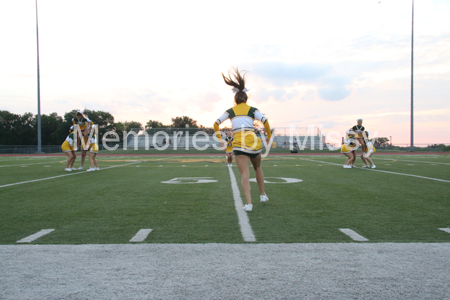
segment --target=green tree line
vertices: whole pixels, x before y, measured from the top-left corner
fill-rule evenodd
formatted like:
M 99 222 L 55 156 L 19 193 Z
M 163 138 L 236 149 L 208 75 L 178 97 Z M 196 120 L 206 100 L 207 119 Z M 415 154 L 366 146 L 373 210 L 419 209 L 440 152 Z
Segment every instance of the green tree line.
M 12 113 L 5 110 L 0 110 L 0 145 L 37 145 L 37 116 L 28 112 L 21 115 Z M 44 114 L 41 115 L 41 145 L 59 145 L 64 141 L 72 124 L 72 120 L 76 115 L 76 110 L 72 110 L 61 116 L 54 112 L 48 115 Z M 115 122 L 114 117 L 111 113 L 98 110 L 83 109 L 83 113 L 99 127 L 99 138 L 102 139 L 104 134 L 109 131 L 115 131 L 122 141 L 123 135 L 123 131 L 129 131 L 138 129 L 143 129 L 142 123 L 135 121 Z M 154 120 L 149 120 L 146 124 L 145 128 L 166 128 L 170 127 L 183 128 L 187 125 L 191 128 L 198 128 L 197 121 L 185 116 L 172 118 L 171 125 L 165 125 L 158 121 Z

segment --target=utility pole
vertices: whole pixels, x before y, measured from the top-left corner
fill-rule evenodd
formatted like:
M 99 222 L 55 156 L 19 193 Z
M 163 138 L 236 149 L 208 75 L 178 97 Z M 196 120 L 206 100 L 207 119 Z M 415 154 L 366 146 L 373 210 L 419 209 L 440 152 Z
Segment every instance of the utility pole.
M 37 53 L 37 144 L 37 153 L 42 153 L 41 144 L 41 121 L 40 102 L 40 76 L 39 55 L 39 41 L 38 20 L 38 11 L 37 0 L 35 0 L 36 8 L 36 31 Z
M 414 114 L 413 107 L 414 109 L 413 94 L 413 76 L 414 64 L 413 66 L 414 58 L 414 50 L 413 52 L 414 46 L 414 0 L 412 0 L 412 15 L 411 36 L 411 105 L 410 124 L 411 128 L 410 129 L 410 151 L 414 153 Z

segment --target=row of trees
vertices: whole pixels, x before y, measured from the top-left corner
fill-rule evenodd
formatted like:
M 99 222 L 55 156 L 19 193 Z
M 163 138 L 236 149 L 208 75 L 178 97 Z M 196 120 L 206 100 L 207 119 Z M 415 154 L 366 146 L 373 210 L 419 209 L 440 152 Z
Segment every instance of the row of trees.
M 181 116 L 183 117 L 179 117 L 171 118 L 172 122 L 170 125 L 165 125 L 161 122 L 154 120 L 149 120 L 146 124 L 145 128 L 184 128 L 187 126 L 190 128 L 204 128 L 201 124 L 200 127 L 197 123 L 197 121 L 187 116 Z
M 378 148 L 381 147 L 386 147 L 391 146 L 391 145 L 388 138 L 386 137 L 377 137 L 374 142 L 374 146 Z
M 442 144 L 431 144 L 433 145 L 428 145 L 427 148 L 431 150 L 446 151 L 450 151 L 450 145 L 446 146 L 448 145 Z
M 0 110 L 0 145 L 37 145 L 37 116 L 30 113 L 26 113 L 22 115 L 12 113 L 4 110 Z M 55 112 L 48 115 L 41 115 L 41 141 L 42 145 L 58 145 L 62 143 L 68 134 L 68 130 L 72 124 L 72 118 L 75 118 L 76 110 L 73 110 L 61 116 Z M 135 121 L 115 122 L 113 115 L 109 112 L 84 109 L 83 112 L 89 119 L 99 126 L 99 138 L 101 139 L 107 131 L 116 131 L 122 141 L 124 131 L 143 129 L 142 123 Z M 145 127 L 162 128 L 172 127 L 185 128 L 187 123 L 192 128 L 198 128 L 197 121 L 185 116 L 172 118 L 172 125 L 163 125 L 160 121 L 149 120 Z

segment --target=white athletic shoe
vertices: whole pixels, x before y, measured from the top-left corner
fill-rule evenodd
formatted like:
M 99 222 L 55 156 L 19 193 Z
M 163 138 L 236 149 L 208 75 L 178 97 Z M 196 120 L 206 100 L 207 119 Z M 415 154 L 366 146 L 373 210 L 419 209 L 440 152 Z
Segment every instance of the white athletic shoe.
M 370 168 L 375 169 L 376 167 L 376 165 L 372 165 L 372 167 Z
M 343 165 L 343 168 L 353 168 L 349 165 Z
M 88 172 L 97 170 L 94 168 L 90 168 L 86 170 Z
M 101 170 L 97 167 L 98 168 L 94 168 L 98 171 Z
M 355 168 L 355 167 L 352 163 L 351 168 Z
M 83 170 L 83 167 L 81 166 L 77 169 L 79 170 Z
M 65 171 L 72 171 L 72 169 L 70 168 L 65 168 Z
M 73 168 L 69 168 L 73 171 L 77 170 L 76 169 L 72 167 Z
M 248 211 L 252 211 L 252 204 L 246 204 L 243 208 L 244 210 L 248 212 Z
M 362 166 L 362 168 L 370 168 L 370 166 L 369 165 L 366 165 Z
M 265 194 L 264 195 L 260 195 L 260 202 L 268 202 L 269 200 L 268 196 Z

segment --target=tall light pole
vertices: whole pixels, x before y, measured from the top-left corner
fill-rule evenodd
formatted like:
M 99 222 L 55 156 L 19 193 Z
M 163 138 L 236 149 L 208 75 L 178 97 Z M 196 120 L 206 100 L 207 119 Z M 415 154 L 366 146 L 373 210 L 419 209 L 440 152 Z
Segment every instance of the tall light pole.
M 40 103 L 40 76 L 39 55 L 39 41 L 38 20 L 38 11 L 37 0 L 35 0 L 36 8 L 36 31 L 37 53 L 37 136 L 37 153 L 41 153 L 41 122 Z
M 414 118 L 413 103 L 414 105 L 413 98 L 413 71 L 414 51 L 413 53 L 414 45 L 414 0 L 412 0 L 412 15 L 411 36 L 411 104 L 410 125 L 411 125 L 410 132 L 410 151 L 413 152 L 414 150 Z

